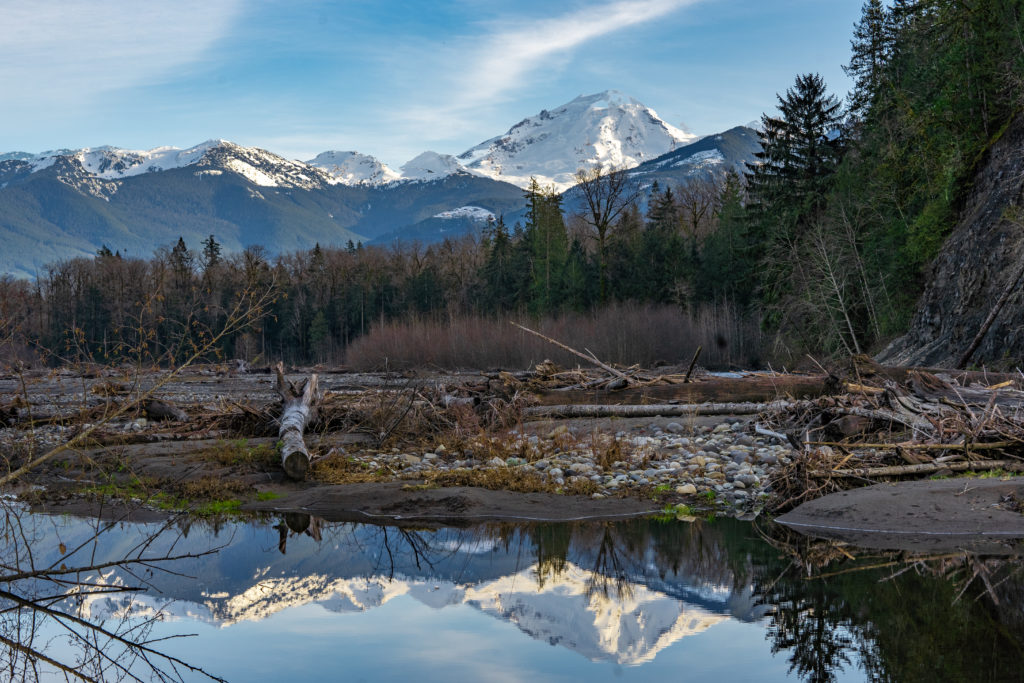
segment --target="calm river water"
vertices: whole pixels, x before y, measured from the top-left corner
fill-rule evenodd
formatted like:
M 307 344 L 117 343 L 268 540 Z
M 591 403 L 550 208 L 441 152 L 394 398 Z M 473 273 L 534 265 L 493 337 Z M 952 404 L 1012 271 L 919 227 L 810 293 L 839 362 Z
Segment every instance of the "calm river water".
M 231 681 L 699 681 L 1022 681 L 1024 594 L 1020 557 L 978 557 L 959 554 L 914 558 L 812 542 L 764 522 L 663 520 L 531 525 L 496 524 L 469 528 L 421 528 L 326 522 L 302 516 L 215 525 L 205 522 L 157 524 L 110 523 L 65 516 L 30 514 L 7 508 L 0 599 L 0 669 L 9 669 L 13 680 L 88 677 L 116 681 L 127 671 L 145 680 L 155 677 L 208 680 L 202 672 Z

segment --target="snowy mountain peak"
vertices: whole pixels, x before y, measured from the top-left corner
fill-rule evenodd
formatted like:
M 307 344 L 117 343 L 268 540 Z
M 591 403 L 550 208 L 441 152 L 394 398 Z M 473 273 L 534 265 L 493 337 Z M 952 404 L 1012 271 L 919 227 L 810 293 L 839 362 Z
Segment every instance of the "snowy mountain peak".
M 614 89 L 610 89 L 602 92 L 589 95 L 581 95 L 563 106 L 581 106 L 596 109 L 600 109 L 630 105 L 644 106 L 641 102 Z
M 605 170 L 631 168 L 696 140 L 695 136 L 667 123 L 653 110 L 634 99 L 614 90 L 608 90 L 596 94 L 580 96 L 552 110 L 545 110 L 516 124 L 505 134 L 486 141 L 457 157 L 471 171 L 526 188 L 532 176 L 543 185 L 553 185 L 560 191 L 574 185 L 574 174 L 581 168 L 600 166 Z
M 455 156 L 428 151 L 423 153 L 401 166 L 403 180 L 436 180 L 460 172 L 467 172 L 465 167 Z
M 259 148 L 242 146 L 223 139 L 212 139 L 186 149 L 166 146 L 145 150 L 132 150 L 106 146 L 73 150 L 54 150 L 18 158 L 18 162 L 28 164 L 33 173 L 58 165 L 58 177 L 64 182 L 95 195 L 106 197 L 117 191 L 116 181 L 151 172 L 165 171 L 193 166 L 197 168 L 197 176 L 229 172 L 237 173 L 257 185 L 272 187 L 297 187 L 309 189 L 338 182 L 322 169 L 284 158 Z
M 12 151 L 14 152 L 0 153 L 0 162 L 7 161 L 26 161 L 34 157 L 34 155 L 30 153 L 17 151 Z
M 333 178 L 342 184 L 349 185 L 374 185 L 388 183 L 399 179 L 401 175 L 374 157 L 354 151 L 326 151 L 305 163 L 324 170 Z

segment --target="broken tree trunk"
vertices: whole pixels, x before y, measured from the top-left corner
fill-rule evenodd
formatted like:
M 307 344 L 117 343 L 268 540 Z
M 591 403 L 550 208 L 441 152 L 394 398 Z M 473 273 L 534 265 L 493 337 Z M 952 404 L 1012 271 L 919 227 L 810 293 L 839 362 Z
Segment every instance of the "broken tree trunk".
M 303 436 L 306 427 L 315 417 L 318 405 L 322 397 L 318 389 L 318 378 L 314 372 L 299 388 L 293 383 L 285 380 L 283 363 L 279 362 L 276 367 L 277 383 L 277 390 L 281 397 L 283 409 L 280 420 L 279 437 L 281 444 L 282 465 L 287 475 L 292 479 L 303 480 L 308 469 L 310 458 Z

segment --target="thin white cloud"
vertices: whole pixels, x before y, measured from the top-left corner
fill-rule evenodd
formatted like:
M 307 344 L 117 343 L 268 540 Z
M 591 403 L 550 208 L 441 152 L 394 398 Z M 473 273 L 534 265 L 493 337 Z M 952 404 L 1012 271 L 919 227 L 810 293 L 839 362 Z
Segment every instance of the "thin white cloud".
M 165 78 L 183 66 L 197 61 L 215 42 L 226 34 L 244 4 L 240 0 L 176 0 L 172 2 L 143 2 L 139 0 L 106 0 L 99 2 L 76 0 L 48 0 L 44 3 L 25 0 L 0 0 L 0 88 L 6 102 L 36 107 L 59 101 L 75 106 L 96 95 Z
M 410 141 L 405 146 L 443 145 L 465 136 L 467 130 L 486 127 L 482 123 L 507 115 L 502 106 L 541 79 L 550 79 L 567 66 L 590 44 L 621 30 L 656 20 L 702 0 L 616 0 L 585 5 L 557 16 L 536 20 L 502 18 L 481 23 L 477 32 L 459 37 L 448 36 L 444 42 L 409 46 L 391 52 L 395 90 L 407 93 L 407 99 L 401 107 L 385 114 L 390 126 Z M 406 69 L 407 64 L 419 64 L 420 68 Z
M 554 57 L 567 53 L 588 42 L 626 28 L 655 20 L 688 5 L 694 4 L 699 0 L 621 0 L 588 7 L 560 16 L 507 28 L 501 28 L 477 41 L 482 46 L 475 55 L 469 56 L 464 62 L 473 65 L 460 81 L 457 103 L 464 108 L 495 100 L 507 92 L 523 86 L 530 74 L 543 67 Z

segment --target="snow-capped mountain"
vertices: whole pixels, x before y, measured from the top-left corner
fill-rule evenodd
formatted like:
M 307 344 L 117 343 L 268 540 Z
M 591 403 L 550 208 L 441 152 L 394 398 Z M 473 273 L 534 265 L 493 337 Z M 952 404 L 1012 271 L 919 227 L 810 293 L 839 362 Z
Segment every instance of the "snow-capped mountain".
M 113 596 L 99 594 L 83 602 L 82 615 L 93 620 L 132 618 L 191 619 L 225 628 L 247 621 L 260 621 L 285 610 L 313 603 L 335 613 L 365 612 L 380 607 L 397 598 L 410 598 L 434 609 L 466 606 L 513 624 L 531 638 L 570 649 L 592 661 L 610 661 L 630 667 L 654 660 L 658 653 L 684 638 L 697 635 L 731 617 L 684 601 L 638 583 L 624 583 L 619 592 L 608 595 L 591 589 L 592 572 L 568 562 L 563 571 L 540 587 L 536 582 L 536 566 L 510 575 L 479 582 L 462 582 L 401 576 L 338 578 L 316 573 L 305 576 L 265 577 L 238 594 L 204 594 L 200 603 L 148 595 Z M 117 576 L 112 583 L 123 584 Z
M 23 165 L 32 173 L 59 166 L 59 176 L 70 185 L 84 188 L 77 180 L 117 181 L 146 174 L 194 166 L 197 174 L 215 175 L 225 172 L 237 173 L 256 185 L 264 187 L 285 187 L 311 189 L 336 182 L 326 171 L 300 162 L 289 160 L 259 148 L 240 146 L 229 141 L 217 139 L 204 142 L 191 148 L 161 147 L 144 151 L 129 150 L 108 146 L 70 150 L 49 151 L 26 158 L 6 160 L 0 170 L 16 171 Z M 116 192 L 118 187 L 105 184 L 109 191 Z M 86 187 L 98 187 L 97 183 L 87 183 Z M 103 193 L 91 192 L 97 196 L 108 196 Z M 80 178 L 73 177 L 77 171 Z
M 368 185 L 385 184 L 400 179 L 402 175 L 374 157 L 354 151 L 326 151 L 305 163 L 324 170 L 336 180 L 347 185 Z
M 543 185 L 554 185 L 559 192 L 572 186 L 577 169 L 598 166 L 606 170 L 633 167 L 695 141 L 698 137 L 666 123 L 654 111 L 636 100 L 613 90 L 580 97 L 552 110 L 545 110 L 516 124 L 505 134 L 486 141 L 464 152 L 458 158 L 469 170 L 524 187 L 528 186 L 532 175 Z
M 460 172 L 466 172 L 465 168 L 454 156 L 427 151 L 401 166 L 402 180 L 418 181 L 439 179 Z
M 102 244 L 132 256 L 146 256 L 181 237 L 194 246 L 213 233 L 228 252 L 258 243 L 278 253 L 320 245 L 343 245 L 349 240 L 367 243 L 417 240 L 424 244 L 485 229 L 492 217 L 502 215 L 510 226 L 522 218 L 524 189 L 532 177 L 561 191 L 573 185 L 575 171 L 582 167 L 629 168 L 643 186 L 681 184 L 743 168 L 759 148 L 757 132 L 741 127 L 701 139 L 663 121 L 652 109 L 613 90 L 582 97 L 519 122 L 503 135 L 488 140 L 458 156 L 426 151 L 395 170 L 370 155 L 347 151 L 325 151 L 307 162 L 291 160 L 266 150 L 213 139 L 183 150 L 175 147 L 135 150 L 107 147 L 53 150 L 36 155 L 19 151 L 0 154 L 0 273 L 29 277 L 45 264 L 64 258 L 93 255 Z M 570 191 L 563 206 L 568 213 L 579 209 Z

